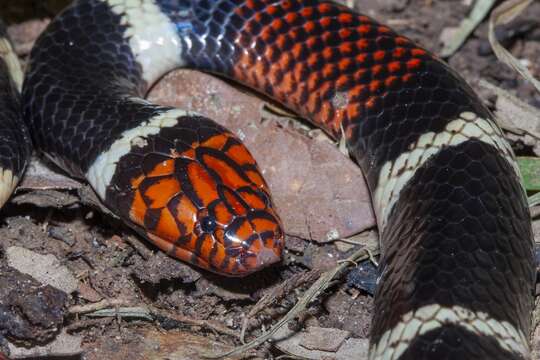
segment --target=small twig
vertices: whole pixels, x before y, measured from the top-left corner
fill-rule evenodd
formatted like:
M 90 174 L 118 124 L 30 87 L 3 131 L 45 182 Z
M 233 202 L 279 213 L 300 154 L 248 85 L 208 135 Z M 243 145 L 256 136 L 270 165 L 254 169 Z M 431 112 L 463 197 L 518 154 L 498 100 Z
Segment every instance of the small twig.
M 346 259 L 342 259 L 344 260 L 338 260 L 337 263 L 338 264 L 348 263 L 356 267 L 358 266 L 358 262 L 352 260 Z
M 364 243 L 361 242 L 356 240 L 345 238 L 338 238 L 340 239 L 336 239 L 335 242 L 341 242 L 353 245 L 362 246 L 364 246 Z
M 507 0 L 494 9 L 490 16 L 488 32 L 488 39 L 497 58 L 502 62 L 517 72 L 528 81 L 540 92 L 540 81 L 536 79 L 528 69 L 506 49 L 499 43 L 495 34 L 495 27 L 500 24 L 504 24 L 508 23 L 514 19 L 520 14 L 524 12 L 527 7 L 533 3 L 533 0 Z
M 86 319 L 77 321 L 71 324 L 66 327 L 66 331 L 69 333 L 75 332 L 82 329 L 91 327 L 102 326 L 107 325 L 111 323 L 113 319 L 111 318 L 98 318 L 96 319 Z
M 334 240 L 337 242 L 341 242 L 354 245 L 365 247 L 374 248 L 378 248 L 379 243 L 377 233 L 371 230 L 367 230 L 345 238 L 339 238 Z
M 309 284 L 316 280 L 320 275 L 320 271 L 316 270 L 312 270 L 312 271 L 296 274 L 291 277 L 281 284 L 265 294 L 252 308 L 247 315 L 243 319 L 240 337 L 241 342 L 245 344 L 244 337 L 250 320 L 259 313 L 268 308 L 272 305 L 277 303 L 291 292 L 307 284 Z
M 216 321 L 195 319 L 180 315 L 175 314 L 149 306 L 144 305 L 138 306 L 130 306 L 131 302 L 121 299 L 107 299 L 93 304 L 74 306 L 68 310 L 70 314 L 85 314 L 88 316 L 114 318 L 122 318 L 129 317 L 152 321 L 158 318 L 165 318 L 189 325 L 202 327 L 239 339 L 240 337 L 239 333 L 230 329 Z
M 131 302 L 123 299 L 105 299 L 95 303 L 84 305 L 76 305 L 68 309 L 69 314 L 86 314 L 98 311 L 104 309 L 131 305 Z
M 491 8 L 495 5 L 496 1 L 494 0 L 478 0 L 475 4 L 469 15 L 462 20 L 454 35 L 451 40 L 445 43 L 441 52 L 441 57 L 446 58 L 451 56 L 460 48 L 488 14 Z
M 528 200 L 529 207 L 532 208 L 538 205 L 540 205 L 540 192 L 529 197 Z
M 150 313 L 154 316 L 159 316 L 165 318 L 171 319 L 188 325 L 197 326 L 215 331 L 222 334 L 228 335 L 237 339 L 240 339 L 240 334 L 236 331 L 230 329 L 217 321 L 211 320 L 207 320 L 195 319 L 181 315 L 175 314 L 162 310 L 151 307 L 149 307 Z
M 108 317 L 115 318 L 118 324 L 122 319 L 126 318 L 130 318 L 151 321 L 155 320 L 148 308 L 144 307 L 121 307 L 104 309 L 98 310 L 94 312 L 86 314 L 86 316 L 93 317 Z
M 366 250 L 369 256 L 369 260 L 378 268 L 379 266 L 379 264 L 375 258 L 375 256 L 371 250 L 367 249 Z
M 348 261 L 342 263 L 330 270 L 322 274 L 320 278 L 306 291 L 303 297 L 299 299 L 295 306 L 279 321 L 265 333 L 259 337 L 244 345 L 238 347 L 228 352 L 216 355 L 214 354 L 208 354 L 202 356 L 209 359 L 222 359 L 231 356 L 242 354 L 262 344 L 271 338 L 279 329 L 292 320 L 300 313 L 305 310 L 310 302 L 328 287 L 335 276 L 346 268 L 351 262 L 362 261 L 369 258 L 368 250 L 370 250 L 377 254 L 377 250 L 373 249 L 364 248 L 357 251 L 347 259 Z

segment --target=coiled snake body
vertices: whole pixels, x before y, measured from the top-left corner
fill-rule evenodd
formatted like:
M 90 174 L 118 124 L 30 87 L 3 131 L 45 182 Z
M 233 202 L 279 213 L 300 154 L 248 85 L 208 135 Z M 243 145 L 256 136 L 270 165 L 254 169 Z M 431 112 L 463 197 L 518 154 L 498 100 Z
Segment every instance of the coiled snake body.
M 531 226 L 526 200 L 513 154 L 490 113 L 466 83 L 443 62 L 389 28 L 343 6 L 322 0 L 76 0 L 47 27 L 32 51 L 22 96 L 24 118 L 36 147 L 73 175 L 87 179 L 107 206 L 156 245 L 173 256 L 218 273 L 241 276 L 278 261 L 283 248 L 283 233 L 266 185 L 251 155 L 234 135 L 208 119 L 186 111 L 154 105 L 142 99 L 149 86 L 167 71 L 183 66 L 220 74 L 263 92 L 315 123 L 337 140 L 344 136 L 350 153 L 360 165 L 369 183 L 380 232 L 382 255 L 371 337 L 370 359 L 521 359 L 529 357 L 528 339 L 535 277 Z
M 25 126 L 21 124 L 20 103 L 20 92 L 22 84 L 22 73 L 16 56 L 13 51 L 12 45 L 7 36 L 6 30 L 0 19 L 0 206 L 2 206 L 7 200 L 17 184 L 25 168 L 27 160 L 31 150 L 29 134 Z

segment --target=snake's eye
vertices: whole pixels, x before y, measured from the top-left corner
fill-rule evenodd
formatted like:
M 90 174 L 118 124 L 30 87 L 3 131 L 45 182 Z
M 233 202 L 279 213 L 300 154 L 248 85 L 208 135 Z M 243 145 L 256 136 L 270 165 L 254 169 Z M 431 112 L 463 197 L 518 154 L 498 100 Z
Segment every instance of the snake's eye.
M 212 233 L 215 229 L 217 225 L 216 221 L 211 217 L 209 216 L 204 216 L 200 221 L 200 226 L 202 231 L 206 233 Z

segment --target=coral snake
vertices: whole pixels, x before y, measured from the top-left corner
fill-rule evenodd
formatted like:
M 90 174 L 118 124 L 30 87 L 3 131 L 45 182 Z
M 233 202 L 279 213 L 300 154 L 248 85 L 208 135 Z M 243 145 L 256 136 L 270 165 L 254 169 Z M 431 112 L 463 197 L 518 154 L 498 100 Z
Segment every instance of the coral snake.
M 336 140 L 344 137 L 349 151 L 367 177 L 379 228 L 382 254 L 370 342 L 370 359 L 530 359 L 528 340 L 535 279 L 531 222 L 514 155 L 493 117 L 470 87 L 446 64 L 410 40 L 374 20 L 333 2 L 310 0 L 76 0 L 51 22 L 32 49 L 20 100 L 15 83 L 9 79 L 7 61 L 0 62 L 0 157 L 2 188 L 0 194 L 4 202 L 21 175 L 30 151 L 29 133 L 33 146 L 73 176 L 86 179 L 107 207 L 167 254 L 211 271 L 231 276 L 243 276 L 280 260 L 284 245 L 284 234 L 266 184 L 252 156 L 235 135 L 210 120 L 192 112 L 151 104 L 143 98 L 149 87 L 165 73 L 176 67 L 188 67 L 225 76 L 267 95 L 316 124 Z M 21 124 L 19 108 L 28 131 Z

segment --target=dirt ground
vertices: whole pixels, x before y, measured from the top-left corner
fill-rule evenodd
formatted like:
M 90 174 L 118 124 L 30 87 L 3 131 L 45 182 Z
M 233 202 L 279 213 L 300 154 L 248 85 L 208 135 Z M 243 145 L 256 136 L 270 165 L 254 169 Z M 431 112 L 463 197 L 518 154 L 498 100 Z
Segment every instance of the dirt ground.
M 287 250 L 282 264 L 244 279 L 228 279 L 201 271 L 165 256 L 111 216 L 102 212 L 91 192 L 85 185 L 64 176 L 54 167 L 35 161 L 12 201 L 2 210 L 0 222 L 0 274 L 8 274 L 0 284 L 0 300 L 3 296 L 2 286 L 19 288 L 20 299 L 11 299 L 21 310 L 20 317 L 9 318 L 21 339 L 13 348 L 1 336 L 7 335 L 0 316 L 0 349 L 10 349 L 12 358 L 36 357 L 78 359 L 199 359 L 204 354 L 220 354 L 240 345 L 243 320 L 248 319 L 244 340 L 252 340 L 281 318 L 321 273 L 333 268 L 356 251 L 359 244 L 373 244 L 378 238 L 367 189 L 359 169 L 322 133 L 245 89 L 209 75 L 187 70 L 180 70 L 169 74 L 154 87 L 149 95 L 150 100 L 198 111 L 229 127 L 244 140 L 253 153 L 270 185 L 285 226 Z M 340 277 L 269 343 L 236 358 L 273 359 L 284 355 L 315 359 L 365 358 L 373 298 L 354 281 L 360 270 L 353 266 Z M 427 0 L 342 0 L 347 4 L 387 24 L 437 53 L 441 50 L 441 39 L 467 15 L 472 1 L 462 0 L 431 1 Z M 540 108 L 540 93 L 495 58 L 489 48 L 486 20 L 448 61 L 483 97 L 490 107 L 496 108 L 496 96 L 478 83 L 482 79 L 500 87 L 533 107 Z M 23 64 L 35 38 L 65 1 L 24 1 L 8 0 L 2 9 Z M 536 77 L 540 75 L 540 3 L 535 3 L 517 20 L 502 29 L 499 35 L 513 55 L 522 60 Z M 537 156 L 536 143 L 519 135 L 510 138 L 518 155 Z M 533 338 L 533 350 L 540 350 L 540 333 Z M 540 242 L 540 219 L 534 222 L 536 237 Z M 302 335 L 283 340 L 294 330 L 299 330 Z

